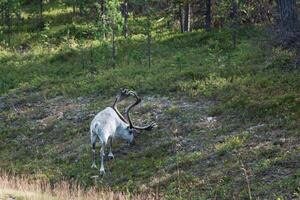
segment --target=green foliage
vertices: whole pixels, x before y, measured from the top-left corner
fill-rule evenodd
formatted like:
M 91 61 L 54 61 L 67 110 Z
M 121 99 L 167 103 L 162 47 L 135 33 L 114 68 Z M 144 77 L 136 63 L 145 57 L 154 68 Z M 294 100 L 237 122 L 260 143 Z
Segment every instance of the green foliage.
M 167 96 L 172 106 L 164 108 L 167 104 L 158 102 L 154 112 L 161 110 L 166 119 L 160 122 L 162 127 L 150 134 L 142 134 L 138 136 L 138 146 L 129 150 L 117 143 L 115 148 L 119 150 L 117 159 L 112 162 L 107 162 L 108 176 L 98 180 L 97 184 L 101 187 L 111 187 L 115 190 L 142 192 L 158 188 L 169 199 L 188 199 L 193 197 L 203 199 L 231 199 L 234 193 L 238 199 L 248 199 L 245 182 L 235 153 L 241 153 L 246 165 L 255 174 L 250 177 L 251 186 L 256 196 L 266 196 L 272 198 L 266 191 L 281 191 L 275 194 L 281 197 L 288 196 L 291 191 L 298 193 L 299 173 L 294 170 L 293 162 L 297 159 L 299 148 L 295 150 L 298 135 L 300 78 L 294 62 L 295 52 L 278 48 L 270 49 L 255 44 L 261 42 L 262 29 L 255 27 L 243 27 L 238 31 L 239 39 L 236 49 L 232 48 L 230 30 L 226 28 L 209 32 L 202 30 L 181 34 L 164 30 L 166 20 L 155 15 L 151 16 L 152 56 L 152 68 L 146 67 L 148 61 L 146 56 L 147 48 L 145 27 L 149 21 L 146 17 L 136 15 L 129 19 L 129 25 L 132 29 L 130 38 L 116 37 L 118 44 L 118 56 L 115 60 L 117 68 L 111 68 L 111 41 L 100 39 L 105 30 L 109 35 L 114 27 L 118 36 L 121 32 L 122 22 L 118 1 L 110 1 L 104 18 L 107 24 L 100 22 L 94 23 L 95 18 L 87 20 L 82 16 L 71 13 L 72 9 L 63 7 L 58 2 L 54 10 L 48 3 L 44 13 L 45 27 L 37 33 L 28 31 L 12 34 L 11 46 L 0 45 L 0 109 L 0 141 L 1 169 L 44 177 L 53 183 L 63 178 L 77 180 L 84 186 L 88 187 L 96 184 L 90 177 L 99 172 L 90 170 L 90 148 L 88 144 L 88 129 L 92 114 L 111 103 L 111 99 L 122 86 L 134 89 L 140 94 L 154 97 Z M 79 104 L 84 111 L 81 115 L 76 108 L 73 113 L 64 112 L 64 117 L 44 127 L 37 127 L 37 121 L 47 118 L 51 113 L 48 107 L 62 103 L 67 99 L 66 105 Z M 270 144 L 273 137 L 273 129 L 262 130 L 252 133 L 244 130 L 256 123 L 269 123 L 275 129 L 287 128 L 289 132 L 282 132 L 274 137 L 286 137 L 293 142 L 276 145 Z M 284 163 L 292 163 L 290 169 L 283 168 L 290 175 L 285 178 L 278 174 L 278 179 L 270 179 L 268 175 L 275 169 L 284 166 Z M 176 124 L 180 140 L 176 144 L 172 131 L 172 123 Z M 138 112 L 148 113 L 153 109 L 152 102 L 143 106 Z M 26 20 L 33 6 L 29 5 L 22 13 Z M 229 1 L 219 2 L 225 7 L 220 15 L 226 15 Z M 201 104 L 203 99 L 215 102 L 208 108 Z M 174 146 L 185 147 L 186 151 L 175 153 Z M 210 114 L 217 115 L 216 121 L 205 121 Z M 198 111 L 205 108 L 211 112 L 204 114 Z M 217 143 L 216 137 L 222 137 L 226 140 Z M 223 121 L 226 117 L 234 119 L 228 123 Z M 176 101 L 185 101 L 181 106 L 176 105 Z M 85 14 L 93 9 L 86 8 Z M 69 1 L 68 6 L 77 2 Z
M 112 1 L 107 1 L 105 4 L 105 10 L 106 10 L 101 17 L 102 17 L 102 19 L 98 21 L 98 26 L 100 27 L 99 32 L 103 34 L 110 33 L 111 35 L 113 31 L 115 35 L 119 35 L 121 33 L 123 25 L 123 19 L 122 15 L 120 11 L 120 7 L 119 2 L 118 0 L 110 0 Z
M 243 139 L 237 136 L 233 136 L 233 137 L 226 138 L 226 139 L 223 143 L 217 144 L 215 146 L 217 154 L 221 156 L 225 154 L 226 153 L 231 152 L 233 150 L 240 148 L 243 144 Z

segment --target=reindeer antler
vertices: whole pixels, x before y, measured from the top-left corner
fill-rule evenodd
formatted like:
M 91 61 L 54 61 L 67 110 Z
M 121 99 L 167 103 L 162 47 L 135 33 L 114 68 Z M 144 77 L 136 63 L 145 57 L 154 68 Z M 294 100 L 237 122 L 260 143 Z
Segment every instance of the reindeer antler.
M 117 103 L 123 100 L 129 96 L 129 90 L 127 89 L 120 89 L 120 93 L 117 95 L 115 100 L 112 106 L 112 107 L 120 118 L 120 119 L 126 123 L 128 123 L 128 122 L 125 118 L 119 111 L 117 107 Z
M 126 108 L 125 112 L 130 126 L 130 128 L 134 128 L 133 123 L 132 125 L 132 121 L 129 114 L 130 109 L 131 109 L 135 106 L 139 104 L 141 102 L 141 98 L 137 96 L 136 92 L 132 91 L 130 91 L 130 94 L 136 98 L 136 101 L 132 104 Z
M 120 89 L 120 93 L 117 96 L 112 106 L 112 107 L 120 118 L 123 121 L 128 124 L 129 124 L 130 128 L 133 128 L 139 130 L 145 130 L 149 131 L 158 125 L 154 122 L 151 122 L 150 124 L 143 126 L 137 126 L 133 125 L 132 121 L 130 117 L 129 112 L 130 110 L 141 102 L 141 98 L 138 96 L 136 92 L 128 89 Z M 127 117 L 127 119 L 120 113 L 117 107 L 117 103 L 130 96 L 132 96 L 136 98 L 136 101 L 132 104 L 127 107 L 125 112 Z
M 145 130 L 149 131 L 153 129 L 153 128 L 157 126 L 157 125 L 155 122 L 151 122 L 150 124 L 140 127 L 142 126 L 135 126 L 133 125 L 130 117 L 129 112 L 133 107 L 137 105 L 141 102 L 141 98 L 138 96 L 136 92 L 132 91 L 128 91 L 128 95 L 129 94 L 135 97 L 136 99 L 136 101 L 125 109 L 127 110 L 125 111 L 127 116 L 130 127 L 138 130 Z
M 134 96 L 135 98 L 139 98 L 136 93 L 136 92 L 133 91 L 128 89 L 122 89 L 121 87 L 119 94 L 117 95 L 115 100 L 112 106 L 111 106 L 115 111 L 122 121 L 123 121 L 128 124 L 129 124 L 129 122 L 121 113 L 118 109 L 117 107 L 117 103 L 120 102 L 126 98 L 128 98 L 130 96 Z M 136 104 L 135 104 L 136 106 L 139 102 Z

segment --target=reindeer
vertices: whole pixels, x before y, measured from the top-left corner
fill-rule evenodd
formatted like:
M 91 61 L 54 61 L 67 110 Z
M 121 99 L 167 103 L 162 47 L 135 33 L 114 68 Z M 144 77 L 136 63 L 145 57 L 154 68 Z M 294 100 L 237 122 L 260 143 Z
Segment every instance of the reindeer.
M 108 157 L 112 159 L 114 158 L 112 151 L 112 146 L 113 138 L 119 137 L 125 140 L 129 143 L 132 143 L 134 138 L 134 134 L 136 134 L 138 130 L 144 130 L 149 131 L 157 126 L 155 122 L 151 122 L 151 123 L 147 125 L 142 127 L 133 125 L 130 117 L 129 112 L 133 107 L 137 105 L 141 102 L 141 98 L 133 91 L 126 89 L 121 89 L 120 93 L 117 96 L 112 106 L 108 107 L 101 111 L 96 115 L 92 121 L 90 126 L 91 142 L 92 146 L 93 158 L 92 168 L 97 168 L 96 163 L 96 152 L 95 148 L 97 139 L 99 139 L 101 147 L 100 150 L 100 174 L 105 174 L 104 163 L 104 158 L 105 154 L 104 151 L 106 146 L 109 142 L 110 147 Z M 127 119 L 120 113 L 117 107 L 117 103 L 130 96 L 135 97 L 136 101 L 126 108 L 125 112 Z

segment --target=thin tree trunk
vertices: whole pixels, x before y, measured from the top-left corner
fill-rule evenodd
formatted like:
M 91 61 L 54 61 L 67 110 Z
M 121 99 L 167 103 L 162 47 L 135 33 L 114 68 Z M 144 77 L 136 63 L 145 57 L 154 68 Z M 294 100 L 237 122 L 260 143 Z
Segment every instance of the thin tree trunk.
M 85 55 L 83 47 L 83 44 L 80 45 L 82 45 L 80 50 L 81 52 L 81 59 L 82 69 L 85 69 Z
M 297 9 L 296 0 L 277 0 L 278 12 L 279 10 L 280 18 L 280 23 L 282 27 L 286 29 L 286 31 L 294 31 L 297 29 L 298 23 L 298 18 Z
M 1 22 L 4 26 L 5 22 L 5 4 L 3 3 L 1 3 Z
M 129 17 L 128 12 L 128 0 L 124 0 L 123 5 L 123 11 L 124 21 L 124 25 L 123 29 L 124 37 L 127 38 L 128 36 L 128 15 Z
M 191 3 L 188 3 L 188 18 L 187 31 L 190 32 L 191 30 L 191 24 L 192 12 L 192 8 Z
M 100 0 L 101 10 L 101 18 L 105 13 L 105 0 Z
M 93 44 L 91 44 L 90 47 L 90 63 L 93 64 L 94 60 L 93 46 Z
M 232 29 L 233 29 L 232 33 L 233 47 L 236 48 L 237 40 L 237 18 L 238 4 L 237 0 L 232 0 L 232 11 L 231 15 L 232 21 Z
M 112 30 L 112 64 L 114 68 L 115 66 L 116 58 L 116 54 L 115 39 L 115 31 L 113 27 Z
M 15 31 L 20 32 L 22 23 L 21 11 L 19 7 L 18 10 L 15 11 L 16 18 L 17 20 L 17 25 L 16 23 L 17 27 L 17 30 Z
M 39 23 L 39 27 L 41 30 L 44 26 L 43 21 L 43 0 L 40 0 L 40 12 Z
M 83 5 L 84 4 L 80 3 L 79 8 L 79 15 L 82 16 L 83 16 Z
M 73 16 L 75 16 L 76 12 L 76 7 L 74 2 L 72 6 L 73 10 Z
M 147 51 L 148 57 L 148 67 L 151 68 L 151 24 L 150 17 L 149 15 L 151 14 L 148 14 L 147 19 L 147 47 L 148 53 Z
M 179 14 L 180 26 L 180 30 L 183 34 L 184 30 L 184 19 L 183 21 L 184 17 L 184 12 L 180 3 L 179 4 Z
M 11 42 L 11 31 L 12 33 L 11 28 L 11 13 L 9 4 L 7 2 L 6 15 L 6 22 L 8 30 L 7 32 L 8 34 L 8 43 L 10 46 Z
M 211 0 L 207 0 L 206 5 L 206 22 L 205 27 L 208 32 L 211 28 L 211 23 L 212 19 L 211 14 Z
M 190 2 L 186 2 L 184 6 L 184 25 L 183 23 L 184 27 L 184 32 L 189 32 L 190 30 Z
M 100 0 L 100 4 L 101 6 L 100 11 L 99 15 L 100 13 L 100 19 L 103 26 L 106 26 L 107 25 L 104 17 L 106 10 L 105 0 Z M 104 39 L 108 38 L 107 37 L 107 32 L 105 31 L 103 35 Z

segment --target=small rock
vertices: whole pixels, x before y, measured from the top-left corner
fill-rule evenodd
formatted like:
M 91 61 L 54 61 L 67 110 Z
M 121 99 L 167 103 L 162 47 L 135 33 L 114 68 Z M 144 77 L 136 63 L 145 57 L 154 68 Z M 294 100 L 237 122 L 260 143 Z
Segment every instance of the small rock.
M 215 121 L 215 117 L 207 117 L 207 121 L 210 122 L 214 122 Z

